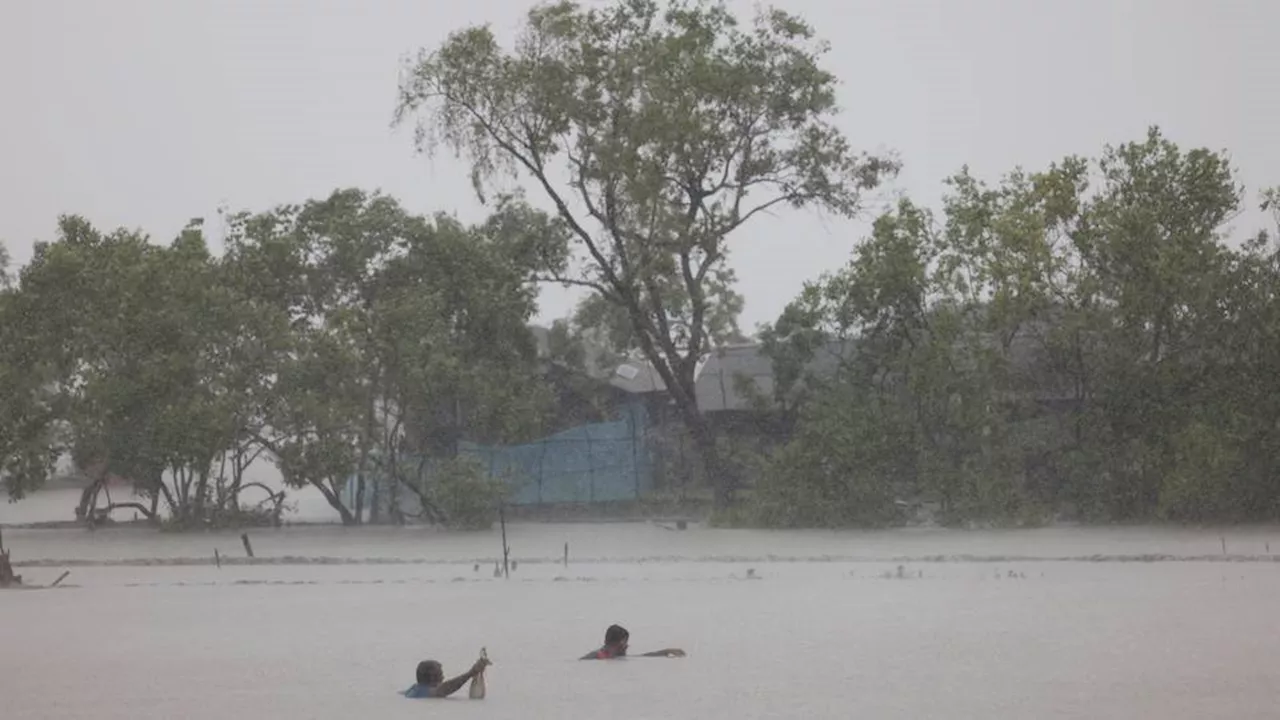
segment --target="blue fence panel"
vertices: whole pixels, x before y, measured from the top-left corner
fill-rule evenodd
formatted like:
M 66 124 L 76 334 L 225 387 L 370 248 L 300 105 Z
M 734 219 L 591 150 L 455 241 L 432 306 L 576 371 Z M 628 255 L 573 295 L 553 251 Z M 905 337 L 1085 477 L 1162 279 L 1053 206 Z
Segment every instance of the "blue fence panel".
M 608 502 L 637 499 L 653 489 L 653 465 L 647 441 L 647 421 L 645 407 L 640 401 L 626 407 L 623 419 L 572 428 L 531 443 L 511 446 L 484 446 L 472 443 L 460 443 L 459 452 L 476 458 L 488 469 L 491 476 L 501 478 L 513 485 L 513 495 L 509 502 L 514 505 Z M 347 482 L 341 495 L 350 508 L 354 501 L 354 483 Z M 401 501 L 417 504 L 402 494 Z
M 505 479 L 513 485 L 514 493 L 511 503 L 516 505 L 603 502 L 636 499 L 652 489 L 652 464 L 646 441 L 644 407 L 638 403 L 631 406 L 625 419 L 576 427 L 528 444 L 512 446 L 485 447 L 468 443 L 460 446 L 460 451 L 478 458 L 489 468 L 491 475 Z

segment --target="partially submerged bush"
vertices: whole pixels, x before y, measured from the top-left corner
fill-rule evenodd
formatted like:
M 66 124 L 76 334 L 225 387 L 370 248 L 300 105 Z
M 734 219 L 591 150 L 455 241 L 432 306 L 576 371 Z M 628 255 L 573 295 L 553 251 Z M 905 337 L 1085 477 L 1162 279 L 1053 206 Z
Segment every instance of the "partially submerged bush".
M 445 516 L 444 523 L 449 528 L 467 530 L 485 530 L 491 528 L 498 516 L 499 504 L 508 497 L 509 487 L 502 479 L 491 477 L 484 467 L 473 458 L 461 457 L 442 462 L 433 470 L 430 480 L 429 493 L 433 502 Z
M 763 460 L 751 498 L 741 516 L 722 520 L 740 524 L 779 528 L 816 527 L 878 527 L 902 523 L 901 514 L 894 502 L 895 481 L 907 473 L 903 461 L 905 454 L 889 424 L 894 418 L 869 412 L 865 403 L 827 397 L 812 406 L 792 440 Z
M 182 532 L 196 530 L 207 530 L 261 527 L 278 527 L 282 524 L 281 515 L 286 511 L 294 509 L 291 505 L 282 502 L 274 505 L 259 504 L 255 506 L 247 505 L 221 508 L 217 507 L 207 508 L 203 515 L 186 514 L 164 518 L 159 525 L 162 531 Z

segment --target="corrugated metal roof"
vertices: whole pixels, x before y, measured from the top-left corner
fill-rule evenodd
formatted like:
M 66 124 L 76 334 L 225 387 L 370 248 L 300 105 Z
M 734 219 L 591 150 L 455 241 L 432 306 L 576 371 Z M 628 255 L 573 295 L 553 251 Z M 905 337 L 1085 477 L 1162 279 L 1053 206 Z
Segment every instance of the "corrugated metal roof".
M 666 386 L 660 375 L 647 361 L 629 360 L 615 367 L 613 374 L 609 379 L 610 384 L 628 393 L 640 394 L 666 391 Z
M 774 400 L 775 385 L 773 359 L 764 354 L 762 343 L 750 343 L 719 348 L 711 352 L 695 385 L 699 410 L 705 412 L 752 410 L 754 394 L 761 396 L 771 404 Z M 817 349 L 805 369 L 805 373 L 821 377 L 829 377 L 834 374 L 842 360 L 851 357 L 854 344 L 850 341 L 831 341 Z
M 771 399 L 774 389 L 772 360 L 764 355 L 759 344 L 725 346 L 712 351 L 705 362 L 695 384 L 695 392 L 699 409 L 703 412 L 716 412 L 730 410 L 746 410 L 752 407 L 752 394 L 757 393 Z M 743 393 L 741 383 L 746 383 L 751 392 Z
M 632 359 L 616 364 L 610 360 L 611 354 L 605 348 L 594 345 L 588 341 L 583 341 L 585 348 L 585 370 L 588 376 L 605 382 L 625 392 L 639 394 L 666 391 L 666 386 L 659 374 L 647 361 Z M 550 354 L 549 329 L 532 324 L 529 328 L 537 343 L 539 355 L 545 358 Z

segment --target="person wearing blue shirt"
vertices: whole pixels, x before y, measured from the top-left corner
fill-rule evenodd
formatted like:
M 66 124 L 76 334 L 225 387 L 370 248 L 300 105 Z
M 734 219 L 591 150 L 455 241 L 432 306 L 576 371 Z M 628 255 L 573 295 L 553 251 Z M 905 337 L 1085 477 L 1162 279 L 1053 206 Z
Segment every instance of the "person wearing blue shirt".
M 481 658 L 465 673 L 448 680 L 444 680 L 444 672 L 441 663 L 434 660 L 423 660 L 416 667 L 416 683 L 402 693 L 405 697 L 414 699 L 433 698 L 445 698 L 457 691 L 471 679 L 482 672 L 487 665 L 492 664 L 485 658 Z

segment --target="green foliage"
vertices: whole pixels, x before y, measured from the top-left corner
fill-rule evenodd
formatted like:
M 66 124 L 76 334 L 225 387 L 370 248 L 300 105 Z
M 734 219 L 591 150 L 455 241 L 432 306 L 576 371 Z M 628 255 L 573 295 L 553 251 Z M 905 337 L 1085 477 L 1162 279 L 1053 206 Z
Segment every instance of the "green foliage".
M 600 330 L 617 350 L 638 350 L 658 371 L 696 439 L 707 474 L 715 479 L 721 505 L 730 498 L 733 484 L 719 459 L 714 438 L 697 409 L 693 386 L 696 365 L 717 336 L 730 334 L 742 299 L 732 292 L 733 276 L 727 262 L 730 234 L 757 215 L 779 207 L 820 207 L 845 216 L 854 214 L 861 194 L 896 169 L 893 162 L 856 153 L 834 123 L 836 78 L 820 66 L 827 47 L 800 18 L 777 10 L 761 10 L 747 28 L 720 2 L 625 0 L 595 9 L 566 1 L 542 4 L 529 11 L 514 49 L 504 49 L 488 26 L 461 28 L 409 66 L 402 84 L 398 118 L 417 119 L 419 148 L 430 151 L 445 145 L 471 161 L 473 182 L 479 192 L 506 173 L 526 177 L 552 202 L 573 243 L 575 263 L 543 268 L 542 279 L 590 288 L 598 299 L 588 300 L 579 315 L 581 324 Z
M 13 291 L 0 289 L 0 399 L 0 473 L 8 498 L 17 501 L 44 484 L 54 470 L 58 455 L 55 449 L 59 446 L 60 429 L 57 424 L 57 394 L 46 385 L 52 374 L 47 364 L 38 362 L 25 345 L 30 317 L 26 314 L 24 305 Z
M 8 288 L 11 284 L 13 279 L 10 272 L 11 256 L 6 245 L 0 241 L 0 290 Z
M 488 530 L 498 518 L 499 507 L 508 497 L 511 488 L 502 479 L 490 476 L 484 466 L 473 458 L 457 457 L 443 462 L 432 471 L 429 481 L 427 494 L 444 514 L 444 524 L 450 528 L 464 530 Z
M 530 265 L 563 254 L 564 243 L 555 223 L 524 205 L 507 200 L 485 224 L 469 229 L 443 216 L 432 221 L 407 214 L 392 198 L 344 189 L 322 201 L 234 218 L 231 246 L 234 260 L 291 329 L 289 351 L 279 358 L 273 390 L 264 419 L 272 437 L 266 441 L 289 485 L 317 487 L 349 524 L 362 521 L 367 480 L 377 472 L 404 481 L 399 459 L 409 450 L 448 454 L 449 447 L 429 444 L 428 439 L 469 437 L 488 442 L 520 439 L 536 431 L 547 397 L 536 379 L 536 349 L 526 324 L 536 308 Z M 346 482 L 356 482 L 355 507 L 346 507 L 341 498 Z
M 5 348 L 21 357 L 9 366 L 27 378 L 7 409 L 15 412 L 27 443 L 7 452 L 9 492 L 14 498 L 39 486 L 57 457 L 66 453 L 95 480 L 91 498 L 109 474 L 129 478 L 152 505 L 138 507 L 153 518 L 161 496 L 171 512 L 202 505 L 209 499 L 208 468 L 220 448 L 227 418 L 215 381 L 221 367 L 217 343 L 229 314 L 220 312 L 211 296 L 213 267 L 198 228 L 188 228 L 168 247 L 154 246 L 142 235 L 121 230 L 104 236 L 79 217 L 62 217 L 58 242 L 40 245 L 5 304 L 15 315 L 17 336 Z M 165 485 L 165 474 L 174 475 L 173 485 Z
M 897 518 L 893 484 L 885 481 L 900 473 L 901 439 L 880 423 L 889 419 L 862 404 L 867 398 L 829 397 L 809 408 L 795 438 L 773 457 L 769 471 L 762 475 L 754 490 L 749 517 L 753 523 L 771 527 L 840 527 L 850 524 L 873 526 L 889 524 Z
M 1016 170 L 991 187 L 963 171 L 951 180 L 940 226 L 930 213 L 906 202 L 878 221 L 847 267 L 808 286 L 764 335 L 778 377 L 775 400 L 799 408 L 796 431 L 754 503 L 769 524 L 878 524 L 890 494 L 937 500 L 945 522 L 1039 523 L 1059 511 L 1098 521 L 1159 517 L 1187 521 L 1276 518 L 1280 489 L 1276 484 L 1280 378 L 1276 329 L 1280 314 L 1280 263 L 1268 232 L 1236 249 L 1223 229 L 1238 212 L 1243 196 L 1225 154 L 1202 150 L 1183 151 L 1153 128 L 1143 141 L 1107 148 L 1096 162 L 1071 157 L 1037 174 Z M 815 378 L 821 352 L 830 350 L 838 360 Z M 1276 201 L 1274 192 L 1263 195 L 1266 210 Z
M 234 529 L 256 527 L 278 527 L 281 523 L 281 515 L 286 506 L 272 502 L 258 505 L 214 506 L 198 517 L 188 513 L 166 517 L 159 521 L 159 530 L 179 533 L 199 530 L 203 531 L 223 529 Z
M 405 451 L 438 450 L 425 442 L 445 426 L 452 437 L 491 442 L 523 439 L 538 430 L 548 396 L 537 376 L 536 349 L 526 324 L 537 306 L 532 271 L 565 256 L 566 241 L 555 220 L 509 199 L 483 224 L 468 228 L 445 216 L 433 220 L 408 214 L 391 197 L 341 189 L 324 200 L 227 217 L 226 255 L 212 257 L 196 219 L 168 247 L 153 244 L 137 232 L 101 233 L 79 217 L 62 217 L 57 241 L 40 245 L 14 287 L 0 288 L 0 446 L 0 469 L 11 499 L 40 488 L 59 457 L 68 456 L 93 482 L 80 503 L 83 515 L 93 513 L 102 484 L 112 476 L 131 480 L 143 503 L 122 503 L 174 528 L 218 526 L 238 522 L 278 522 L 284 497 L 273 493 L 258 507 L 241 504 L 240 493 L 258 484 L 245 481 L 245 470 L 257 456 L 274 460 L 288 486 L 317 488 L 348 524 L 363 521 L 366 479 L 377 472 L 404 480 L 399 459 Z M 350 479 L 361 488 L 353 508 L 342 501 L 342 490 Z

